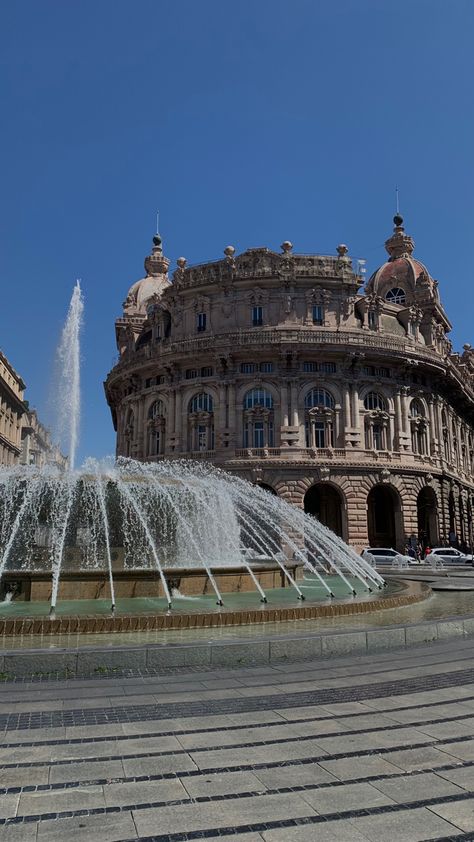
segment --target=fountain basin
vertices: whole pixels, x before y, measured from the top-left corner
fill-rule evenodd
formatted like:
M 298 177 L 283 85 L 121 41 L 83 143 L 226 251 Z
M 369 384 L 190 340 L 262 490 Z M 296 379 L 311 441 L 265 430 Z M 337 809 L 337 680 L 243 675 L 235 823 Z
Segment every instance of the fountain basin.
M 213 595 L 204 595 L 195 599 L 174 599 L 172 612 L 168 611 L 166 598 L 139 598 L 118 600 L 116 613 L 111 615 L 109 600 L 68 600 L 58 602 L 56 617 L 48 617 L 49 605 L 48 601 L 1 603 L 0 608 L 0 634 L 4 637 L 19 636 L 54 636 L 68 634 L 106 634 L 122 632 L 156 631 L 170 629 L 186 630 L 326 618 L 366 613 L 410 605 L 425 599 L 432 593 L 429 586 L 424 583 L 393 580 L 382 593 L 361 593 L 354 597 L 344 595 L 331 599 L 324 597 L 318 584 L 308 579 L 305 602 L 299 602 L 291 588 L 277 588 L 270 591 L 268 604 L 261 603 L 257 592 L 228 593 L 224 606 L 217 606 Z

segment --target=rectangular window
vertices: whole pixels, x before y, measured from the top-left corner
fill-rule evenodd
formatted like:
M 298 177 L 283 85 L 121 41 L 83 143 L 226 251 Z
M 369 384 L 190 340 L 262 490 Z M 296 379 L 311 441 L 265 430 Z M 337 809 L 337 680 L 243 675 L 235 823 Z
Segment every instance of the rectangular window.
M 375 311 L 369 311 L 368 314 L 368 327 L 373 330 L 375 330 L 377 326 L 377 319 Z
M 165 376 L 164 375 L 160 375 L 156 377 L 156 385 L 160 385 L 164 384 L 165 380 Z
M 260 306 L 256 306 L 252 308 L 252 326 L 263 326 L 263 308 Z
M 331 362 L 323 362 L 318 364 L 318 369 L 320 372 L 327 373 L 335 373 L 337 369 L 337 367 L 335 363 Z
M 195 369 L 188 369 L 185 374 L 185 378 L 188 379 L 193 379 L 198 377 L 199 375 L 199 370 Z
M 383 450 L 383 431 L 381 425 L 377 424 L 373 424 L 373 448 L 376 450 Z
M 315 430 L 315 444 L 316 448 L 325 448 L 325 426 L 324 422 L 316 422 L 314 426 Z
M 205 313 L 200 313 L 198 314 L 197 315 L 197 330 L 198 332 L 202 332 L 206 330 L 206 323 L 207 319 Z
M 258 422 L 258 421 L 254 423 L 254 442 L 253 446 L 256 448 L 264 448 L 264 426 L 263 422 Z
M 207 450 L 207 428 L 203 425 L 198 425 L 198 450 L 203 451 Z
M 368 376 L 372 376 L 389 378 L 391 376 L 389 368 L 377 366 L 368 365 L 363 367 L 363 373 Z
M 241 363 L 240 368 L 240 372 L 246 374 L 254 373 L 256 370 L 256 364 L 254 363 Z
M 213 368 L 211 367 L 203 367 L 201 370 L 201 377 L 209 377 L 213 375 Z
M 145 379 L 145 388 L 150 388 L 152 384 L 152 378 L 149 378 Z
M 313 325 L 324 326 L 324 310 L 322 305 L 313 305 L 312 312 L 312 317 Z
M 308 373 L 317 371 L 318 367 L 317 363 L 312 361 L 307 361 L 303 362 L 303 371 Z
M 261 373 L 269 373 L 273 372 L 273 363 L 271 362 L 263 362 L 259 364 L 259 369 Z

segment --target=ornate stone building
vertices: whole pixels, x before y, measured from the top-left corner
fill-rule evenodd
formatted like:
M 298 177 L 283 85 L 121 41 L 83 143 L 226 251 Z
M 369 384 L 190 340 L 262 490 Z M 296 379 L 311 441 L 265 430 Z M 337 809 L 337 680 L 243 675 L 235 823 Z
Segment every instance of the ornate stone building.
M 20 464 L 31 465 L 41 468 L 48 464 L 55 465 L 63 471 L 67 466 L 67 457 L 60 453 L 60 448 L 52 443 L 50 431 L 44 426 L 38 418 L 36 410 L 27 408 L 22 420 L 21 437 L 21 445 Z
M 239 255 L 228 245 L 222 260 L 189 267 L 181 257 L 170 281 L 160 235 L 154 236 L 152 253 L 145 261 L 146 277 L 132 286 L 115 329 L 120 358 L 106 379 L 105 389 L 117 434 L 117 454 L 150 461 L 166 458 L 206 459 L 276 493 L 318 517 L 358 549 L 369 544 L 402 548 L 408 536 L 419 536 L 432 545 L 446 539 L 472 544 L 474 397 L 474 349 L 465 344 L 462 354 L 454 353 L 447 335 L 451 326 L 440 300 L 438 285 L 424 265 L 413 257 L 414 243 L 397 214 L 394 231 L 386 243 L 388 259 L 363 285 L 343 244 L 334 256 L 294 253 L 291 242 L 283 242 L 281 254 L 266 248 L 251 248 Z
M 13 368 L 4 354 L 0 350 L 0 465 L 13 465 L 19 461 L 21 449 L 21 420 L 26 408 L 23 399 L 25 384 L 22 379 Z

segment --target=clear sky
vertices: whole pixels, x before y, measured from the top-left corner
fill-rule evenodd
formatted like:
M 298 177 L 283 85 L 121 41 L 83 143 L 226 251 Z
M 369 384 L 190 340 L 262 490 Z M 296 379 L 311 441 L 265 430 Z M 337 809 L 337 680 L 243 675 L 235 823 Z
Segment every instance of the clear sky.
M 473 0 L 198 0 L 24 0 L 3 4 L 0 23 L 1 186 L 0 191 L 0 346 L 28 384 L 26 397 L 46 415 L 51 362 L 75 279 L 80 276 L 86 300 L 86 323 L 83 336 L 83 408 L 81 456 L 113 453 L 115 436 L 101 386 L 115 356 L 114 322 L 130 285 L 143 275 L 143 259 L 150 250 L 157 207 L 166 254 L 173 262 L 182 254 L 191 262 L 220 258 L 226 244 L 241 250 L 261 244 L 277 249 L 284 239 L 291 239 L 296 251 L 334 254 L 337 243 L 347 242 L 351 256 L 367 258 L 368 274 L 385 259 L 383 243 L 391 231 L 397 184 L 407 232 L 416 239 L 416 254 L 440 282 L 441 297 L 453 324 L 454 347 L 474 341 L 472 239 L 474 217 Z

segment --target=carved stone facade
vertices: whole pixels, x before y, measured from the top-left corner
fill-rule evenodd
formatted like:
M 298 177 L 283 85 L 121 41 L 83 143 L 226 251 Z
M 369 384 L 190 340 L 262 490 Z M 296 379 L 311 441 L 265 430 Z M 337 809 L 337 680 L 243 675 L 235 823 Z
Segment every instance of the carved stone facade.
M 185 258 L 179 258 L 170 283 L 160 237 L 156 235 L 152 254 L 145 262 L 147 277 L 132 286 L 116 328 L 119 357 L 104 386 L 117 434 L 117 454 L 150 461 L 179 458 L 205 459 L 265 487 L 320 518 L 358 549 L 369 544 L 403 547 L 408 536 L 416 535 L 432 545 L 444 539 L 472 545 L 474 406 L 474 350 L 466 344 L 462 354 L 454 353 L 447 335 L 451 327 L 440 301 L 438 285 L 423 264 L 413 257 L 414 244 L 396 215 L 394 232 L 385 244 L 390 258 L 370 278 L 364 289 L 345 245 L 338 246 L 336 256 L 294 253 L 291 242 L 283 242 L 281 254 L 266 248 L 252 248 L 239 255 L 228 245 L 223 260 L 187 267 Z
M 23 396 L 25 385 L 22 379 L 13 368 L 4 354 L 0 351 L 0 465 L 15 465 L 19 460 L 21 449 L 21 421 L 25 408 Z

